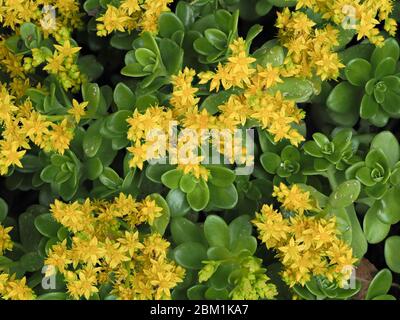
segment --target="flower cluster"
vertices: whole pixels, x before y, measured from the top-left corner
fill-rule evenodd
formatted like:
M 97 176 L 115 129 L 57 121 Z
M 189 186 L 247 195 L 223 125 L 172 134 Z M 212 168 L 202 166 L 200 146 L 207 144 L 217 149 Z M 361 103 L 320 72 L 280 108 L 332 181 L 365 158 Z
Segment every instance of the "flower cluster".
M 315 12 L 320 13 L 323 18 L 331 21 L 338 26 L 342 26 L 347 29 L 354 29 L 357 33 L 357 39 L 359 40 L 365 37 L 375 44 L 381 44 L 384 39 L 380 34 L 378 27 L 383 22 L 384 28 L 390 35 L 394 36 L 397 29 L 397 22 L 390 16 L 394 7 L 394 1 L 390 0 L 351 0 L 329 1 L 307 0 L 299 0 L 296 5 L 296 9 L 305 8 L 311 9 Z
M 0 272 L 0 298 L 7 300 L 32 300 L 36 298 L 36 296 L 32 289 L 26 284 L 27 279 L 24 277 L 21 279 L 16 279 L 15 275 L 10 276 L 9 274 Z
M 131 197 L 121 194 L 111 202 L 99 200 L 95 201 L 86 200 L 82 203 L 75 202 L 69 204 L 57 201 L 52 205 L 50 210 L 54 218 L 70 231 L 68 238 L 53 246 L 45 262 L 49 269 L 48 275 L 56 270 L 62 274 L 66 281 L 69 295 L 75 299 L 84 298 L 88 299 L 99 291 L 99 287 L 107 283 L 112 285 L 112 294 L 120 299 L 170 299 L 170 290 L 183 280 L 184 270 L 176 265 L 167 258 L 167 250 L 170 244 L 157 233 L 144 234 L 139 233 L 138 226 L 146 223 L 152 225 L 157 217 L 161 215 L 162 208 L 158 206 L 154 200 L 148 197 L 139 202 Z
M 74 99 L 73 106 L 69 109 L 65 110 L 73 116 L 62 116 L 60 121 L 51 117 L 47 117 L 36 111 L 32 106 L 32 102 L 28 99 L 20 103 L 12 96 L 3 84 L 0 88 L 0 104 L 1 108 L 0 117 L 0 121 L 4 129 L 1 134 L 2 138 L 0 142 L 0 172 L 3 174 L 7 173 L 9 167 L 14 165 L 18 167 L 22 167 L 21 160 L 25 154 L 31 147 L 30 142 L 31 142 L 47 152 L 54 151 L 62 154 L 69 148 L 69 144 L 73 137 L 73 133 L 75 126 L 75 121 L 80 119 L 84 112 L 84 108 L 88 103 L 79 103 Z
M 275 195 L 285 208 L 296 214 L 286 218 L 282 213 L 274 209 L 272 205 L 264 205 L 253 221 L 259 233 L 259 238 L 270 249 L 274 249 L 284 268 L 281 276 L 291 287 L 297 284 L 304 285 L 313 277 L 322 277 L 342 287 L 351 275 L 353 264 L 358 260 L 353 257 L 352 250 L 348 244 L 340 238 L 335 218 L 320 218 L 306 215 L 304 211 L 314 211 L 310 203 L 308 193 L 300 191 L 296 185 L 289 189 L 282 185 L 275 190 Z
M 204 158 L 202 154 L 198 154 L 199 148 L 210 143 L 220 153 L 227 157 L 231 163 L 244 164 L 251 163 L 255 159 L 247 155 L 245 147 L 241 147 L 243 140 L 234 137 L 234 131 L 241 128 L 250 120 L 256 120 L 262 128 L 267 130 L 273 135 L 276 142 L 286 139 L 296 146 L 305 138 L 292 125 L 299 124 L 304 116 L 303 112 L 297 108 L 295 102 L 284 98 L 279 91 L 274 94 L 266 91 L 274 85 L 281 82 L 279 69 L 270 66 L 253 68 L 255 60 L 247 55 L 246 44 L 242 38 L 237 38 L 230 46 L 231 53 L 225 65 L 219 64 L 215 72 L 210 71 L 198 73 L 199 85 L 204 85 L 210 82 L 209 91 L 219 91 L 221 86 L 226 90 L 234 88 L 243 92 L 239 94 L 232 94 L 227 101 L 219 106 L 218 114 L 212 114 L 205 108 L 201 110 L 198 105 L 200 99 L 196 94 L 200 89 L 192 85 L 196 74 L 194 70 L 187 68 L 172 77 L 173 90 L 170 102 L 172 109 L 167 109 L 163 107 L 154 107 L 147 109 L 145 113 L 141 114 L 135 110 L 134 115 L 128 119 L 129 126 L 128 139 L 133 141 L 133 146 L 127 149 L 134 155 L 129 165 L 141 168 L 146 160 L 162 158 L 166 156 L 166 149 L 159 145 L 170 145 L 169 137 L 164 133 L 169 133 L 172 121 L 183 130 L 169 156 L 173 159 L 169 162 L 177 165 L 186 173 L 193 173 L 197 178 L 202 177 L 207 180 L 207 171 L 200 165 Z M 209 135 L 201 135 L 205 130 L 218 130 L 223 131 L 216 143 Z M 153 133 L 150 138 L 145 136 Z
M 168 5 L 174 0 L 123 0 L 118 7 L 108 4 L 105 13 L 98 18 L 97 31 L 97 36 L 106 36 L 114 31 L 118 31 L 122 32 L 126 31 L 131 32 L 137 29 L 144 31 L 148 31 L 156 34 L 158 30 L 158 19 L 160 14 L 169 10 Z

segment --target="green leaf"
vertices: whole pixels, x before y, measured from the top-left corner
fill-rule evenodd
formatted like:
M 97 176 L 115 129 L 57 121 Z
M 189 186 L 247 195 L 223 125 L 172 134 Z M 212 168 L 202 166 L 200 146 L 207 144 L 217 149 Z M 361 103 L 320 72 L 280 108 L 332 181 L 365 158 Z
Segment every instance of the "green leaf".
M 148 66 L 149 65 L 155 65 L 155 63 L 157 58 L 154 52 L 146 48 L 139 48 L 135 50 L 134 54 L 137 62 L 144 67 Z
M 34 223 L 36 216 L 34 213 L 28 211 L 18 216 L 18 224 L 19 230 L 20 240 L 23 246 L 26 251 L 32 251 L 36 250 L 40 241 L 42 236 L 37 230 Z
M 187 219 L 182 217 L 176 217 L 171 220 L 171 234 L 175 244 L 179 245 L 180 244 L 188 242 L 194 242 L 201 243 L 205 240 L 201 230 L 199 226 Z
M 204 225 L 204 233 L 206 238 L 208 242 L 211 247 L 223 247 L 228 248 L 229 246 L 230 238 L 229 233 L 229 229 L 227 225 L 224 220 L 220 217 L 215 215 L 211 215 L 206 218 Z
M 98 152 L 102 144 L 103 139 L 99 132 L 101 126 L 101 122 L 96 122 L 90 126 L 83 137 L 82 146 L 84 153 L 90 158 L 94 157 Z
M 346 207 L 350 205 L 355 201 L 356 201 L 360 193 L 361 189 L 361 185 L 359 181 L 355 180 L 348 180 L 339 185 L 331 195 L 330 194 L 329 201 L 330 205 L 335 208 L 342 208 Z
M 389 233 L 391 225 L 381 222 L 377 215 L 377 211 L 381 209 L 378 203 L 376 203 L 369 209 L 364 217 L 363 224 L 363 228 L 366 238 L 369 243 L 374 244 L 378 243 L 384 240 Z
M 368 290 L 365 299 L 368 300 L 374 299 L 376 297 L 381 296 L 387 294 L 391 287 L 393 278 L 392 279 L 392 274 L 390 270 L 385 268 L 385 269 L 380 270 L 375 276 L 371 282 L 368 288 Z
M 175 168 L 171 165 L 165 164 L 155 164 L 153 165 L 148 165 L 145 172 L 147 178 L 152 181 L 156 183 L 162 183 L 161 180 L 162 175 L 167 172 Z
M 174 257 L 177 263 L 185 268 L 197 270 L 201 269 L 203 265 L 201 262 L 207 260 L 207 254 L 205 246 L 200 243 L 196 242 L 185 242 L 176 247 L 174 251 Z
M 45 182 L 49 183 L 53 182 L 54 178 L 59 171 L 59 168 L 53 165 L 49 165 L 42 170 L 40 174 L 40 178 Z
M 374 116 L 377 112 L 379 108 L 379 104 L 376 101 L 372 95 L 370 95 L 364 94 L 364 95 L 361 101 L 360 112 L 360 117 L 364 119 L 368 119 Z
M 102 163 L 100 159 L 96 157 L 95 158 L 91 158 L 86 161 L 85 164 L 85 171 L 87 175 L 88 179 L 93 180 L 97 179 L 102 173 L 104 168 Z
M 86 55 L 84 56 L 80 56 L 78 60 L 78 66 L 80 71 L 87 77 L 88 81 L 94 81 L 98 79 L 103 73 L 104 72 L 104 68 L 102 64 L 98 62 L 95 55 Z
M 387 38 L 382 47 L 376 47 L 376 48 L 372 54 L 371 60 L 373 68 L 375 69 L 384 59 L 389 57 L 395 60 L 396 61 L 398 61 L 400 52 L 400 50 L 398 42 L 393 38 Z
M 169 75 L 177 74 L 182 68 L 183 62 L 184 51 L 173 41 L 169 39 L 162 39 L 160 42 L 160 50 L 162 59 L 165 66 Z
M 183 175 L 183 174 L 182 170 L 178 169 L 174 169 L 164 173 L 161 177 L 161 179 L 162 183 L 170 189 L 176 189 L 179 187 L 179 183 Z
M 176 15 L 185 26 L 188 27 L 194 22 L 194 11 L 191 5 L 191 4 L 184 2 L 179 2 L 176 7 Z
M 63 292 L 52 292 L 44 294 L 43 294 L 37 297 L 36 299 L 39 300 L 67 300 L 67 293 Z
M 169 223 L 170 219 L 170 212 L 168 204 L 162 196 L 158 194 L 151 194 L 150 197 L 154 200 L 155 200 L 157 206 L 162 208 L 161 215 L 155 219 L 153 224 L 150 229 L 154 232 L 158 232 L 160 235 L 164 235 L 166 229 Z
M 329 109 L 335 112 L 342 113 L 348 113 L 352 111 L 359 103 L 359 99 L 357 91 L 357 88 L 352 85 L 348 82 L 342 82 L 335 86 L 331 92 L 327 99 L 326 103 Z
M 391 224 L 397 224 L 400 220 L 400 200 L 399 196 L 400 192 L 400 186 L 395 186 L 386 192 L 380 201 L 381 208 L 377 213 L 379 219 L 384 223 Z
M 204 181 L 205 180 L 200 180 L 200 181 L 196 186 L 193 191 L 187 194 L 187 200 L 189 204 L 194 211 L 200 211 L 204 209 L 207 205 L 210 199 L 210 194 L 209 189 L 207 185 Z
M 39 253 L 35 252 L 29 252 L 21 257 L 19 262 L 21 266 L 25 271 L 32 272 L 39 270 L 43 267 L 43 257 L 40 256 Z
M 313 85 L 309 80 L 294 78 L 286 78 L 283 83 L 278 84 L 273 87 L 272 92 L 280 91 L 285 98 L 296 101 L 298 103 L 303 103 L 309 101 L 314 93 Z
M 263 28 L 263 26 L 256 24 L 251 27 L 247 33 L 246 38 L 246 43 L 248 47 L 249 47 L 254 39 L 262 32 Z
M 57 233 L 59 229 L 61 226 L 53 217 L 50 213 L 44 213 L 46 214 L 42 214 L 35 218 L 34 223 L 37 230 L 43 235 L 49 238 L 53 237 L 57 237 Z
M 375 297 L 371 300 L 396 300 L 396 298 L 394 296 L 390 295 L 381 295 L 376 297 Z
M 0 223 L 6 218 L 8 211 L 8 206 L 6 202 L 5 202 L 3 198 L 0 198 Z
M 355 177 L 362 183 L 367 186 L 374 186 L 376 183 L 377 182 L 373 180 L 371 176 L 371 173 L 372 169 L 367 167 L 362 167 L 358 170 L 357 171 Z
M 228 300 L 229 297 L 229 293 L 227 289 L 223 289 L 219 290 L 213 287 L 210 287 L 206 290 L 205 295 L 206 300 Z
M 218 187 L 227 187 L 231 185 L 235 180 L 236 176 L 234 172 L 231 170 L 227 168 L 219 166 L 208 166 L 207 168 L 210 170 L 211 176 L 209 179 L 210 183 Z
M 128 130 L 128 125 L 127 121 L 126 121 L 129 116 L 131 116 L 132 112 L 128 110 L 120 110 L 107 117 L 105 124 L 108 130 L 117 134 L 125 135 Z
M 296 5 L 297 1 L 298 0 L 268 0 L 270 3 L 277 7 L 290 7 Z
M 259 0 L 256 4 L 255 10 L 258 15 L 263 16 L 265 15 L 272 9 L 273 5 L 267 0 Z
M 389 166 L 392 167 L 399 161 L 400 157 L 400 147 L 396 137 L 389 131 L 384 131 L 377 134 L 373 139 L 371 143 L 371 149 L 380 149 L 385 155 L 389 163 Z
M 167 38 L 171 38 L 174 33 L 180 30 L 184 32 L 185 28 L 182 22 L 174 13 L 170 12 L 163 12 L 159 17 L 159 35 L 162 37 Z
M 116 189 L 121 186 L 121 185 L 123 181 L 119 176 L 112 168 L 108 167 L 105 167 L 103 171 L 99 178 L 100 182 L 108 188 L 111 189 Z
M 321 158 L 323 157 L 323 155 L 320 148 L 315 141 L 307 141 L 303 146 L 304 151 L 308 154 L 314 157 Z
M 228 39 L 225 33 L 217 29 L 216 29 L 210 28 L 212 29 L 207 29 L 204 33 L 205 36 L 209 43 L 219 50 L 223 50 L 226 48 Z
M 357 59 L 352 60 L 348 63 L 346 67 L 345 72 L 346 77 L 351 84 L 357 86 L 362 86 L 366 84 L 366 83 L 370 78 L 371 68 L 371 64 L 366 60 L 361 58 L 357 58 Z
M 166 198 L 166 200 L 170 209 L 171 217 L 175 217 L 184 216 L 190 211 L 190 207 L 186 199 L 186 194 L 179 189 L 172 189 L 174 190 L 170 190 Z
M 375 70 L 375 78 L 380 79 L 386 76 L 392 75 L 394 74 L 396 69 L 396 65 L 397 61 L 390 57 L 383 59 L 377 66 Z
M 391 270 L 397 273 L 400 273 L 400 257 L 399 253 L 400 243 L 400 236 L 392 236 L 387 239 L 386 240 L 384 250 L 384 254 L 386 263 Z
M 232 184 L 231 184 L 227 187 L 218 187 L 212 184 L 208 185 L 208 186 L 210 194 L 210 202 L 216 207 L 222 209 L 233 209 L 236 205 L 238 201 L 238 194 L 236 189 L 234 185 Z
M 383 109 L 392 117 L 394 117 L 398 118 L 400 115 L 400 95 L 396 94 L 396 93 L 389 89 L 386 93 L 385 95 L 385 99 L 382 104 Z
M 193 286 L 187 290 L 187 296 L 189 300 L 205 300 L 205 292 L 207 291 L 208 287 L 209 286 L 203 285 L 196 285 L 194 286 Z
M 121 82 L 116 85 L 113 95 L 114 99 L 114 100 L 119 110 L 131 110 L 134 108 L 135 102 L 135 97 L 132 91 L 128 86 Z
M 279 167 L 281 163 L 281 159 L 277 154 L 270 152 L 266 152 L 260 156 L 260 161 L 263 167 L 268 173 L 272 174 L 276 174 L 276 171 Z
M 99 107 L 101 94 L 99 86 L 97 83 L 84 83 L 82 86 L 82 94 L 83 100 L 88 102 L 87 110 L 87 114 L 90 115 L 94 115 Z
M 220 111 L 218 107 L 226 102 L 232 94 L 232 92 L 228 91 L 220 91 L 220 92 L 209 95 L 202 103 L 200 109 L 201 110 L 206 109 L 209 113 L 213 115 L 219 112 Z
M 196 185 L 198 182 L 196 178 L 190 174 L 186 175 L 183 175 L 179 183 L 179 187 L 181 191 L 182 191 L 185 193 L 189 193 L 193 191 L 196 186 Z
M 356 212 L 353 205 L 346 208 L 346 210 L 349 218 L 351 222 L 352 236 L 352 241 L 351 246 L 353 250 L 353 254 L 356 258 L 360 259 L 364 256 L 367 251 L 368 247 L 368 244 L 362 229 Z
M 151 74 L 151 72 L 143 70 L 143 66 L 138 63 L 131 63 L 122 68 L 121 73 L 122 75 L 130 77 L 143 77 L 147 75 Z

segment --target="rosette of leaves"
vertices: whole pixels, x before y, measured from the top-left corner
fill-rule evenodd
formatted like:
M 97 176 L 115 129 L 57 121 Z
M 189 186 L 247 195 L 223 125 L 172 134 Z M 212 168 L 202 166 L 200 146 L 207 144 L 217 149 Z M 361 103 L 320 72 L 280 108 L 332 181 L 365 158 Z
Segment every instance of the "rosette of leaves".
M 241 175 L 236 177 L 235 183 L 238 194 L 238 202 L 234 209 L 231 210 L 234 212 L 229 212 L 229 215 L 234 215 L 251 214 L 256 211 L 262 204 L 267 203 L 273 201 L 272 196 L 273 189 L 273 185 L 268 176 L 266 176 L 265 171 L 261 168 L 256 167 L 252 175 Z
M 191 209 L 197 212 L 204 210 L 208 211 L 218 209 L 228 210 L 234 208 L 238 200 L 238 194 L 236 189 L 234 183 L 236 177 L 233 171 L 221 165 L 204 165 L 209 170 L 210 174 L 208 181 L 195 177 L 191 174 L 184 174 L 182 170 L 173 167 L 168 165 L 149 165 L 146 170 L 146 175 L 152 182 L 161 183 L 170 189 L 167 199 L 172 207 L 176 215 L 184 215 Z
M 308 300 L 320 300 L 324 299 L 331 300 L 345 300 L 349 299 L 360 291 L 361 287 L 361 282 L 357 279 L 353 287 L 346 288 L 340 288 L 338 285 L 330 283 L 326 278 L 315 276 L 309 281 L 308 281 L 304 287 L 297 285 L 293 287 L 294 292 L 298 295 L 303 299 Z
M 246 276 L 245 271 L 242 266 L 246 259 L 252 259 L 257 247 L 257 243 L 256 238 L 252 236 L 252 227 L 249 221 L 249 216 L 243 215 L 235 219 L 228 225 L 221 217 L 214 215 L 209 215 L 202 226 L 183 217 L 173 218 L 170 225 L 172 238 L 176 247 L 173 251 L 173 256 L 176 262 L 187 270 L 186 278 L 183 283 L 179 285 L 174 289 L 173 296 L 180 299 L 229 299 L 231 292 L 235 287 L 240 278 Z M 203 281 L 199 283 L 198 273 L 207 263 L 209 266 L 208 279 L 202 279 Z
M 355 178 L 361 182 L 363 186 L 361 195 L 359 201 L 367 204 L 369 208 L 364 216 L 363 227 L 366 238 L 368 242 L 374 244 L 383 241 L 388 235 L 392 225 L 400 222 L 400 201 L 398 197 L 400 190 L 399 177 L 400 171 L 400 148 L 397 140 L 391 132 L 387 131 L 383 131 L 374 137 L 370 145 L 370 149 L 365 158 L 365 161 L 361 161 L 346 169 L 346 178 Z
M 121 74 L 128 77 L 143 78 L 140 83 L 140 88 L 147 88 L 153 83 L 153 90 L 156 90 L 164 84 L 163 80 L 171 75 L 176 74 L 182 67 L 184 51 L 176 42 L 170 39 L 166 38 L 156 40 L 150 32 L 144 32 L 141 36 L 135 39 L 132 44 L 133 50 L 128 51 L 125 56 L 125 67 L 121 70 Z
M 358 142 L 352 138 L 353 134 L 350 129 L 342 129 L 342 130 L 335 132 L 332 139 L 330 139 L 325 135 L 318 132 L 313 134 L 313 141 L 307 141 L 303 146 L 304 152 L 312 157 L 313 157 L 313 163 L 311 171 L 323 172 L 328 170 L 330 168 L 334 168 L 338 170 L 343 170 L 354 163 L 358 161 L 359 158 L 356 154 L 358 146 Z
M 279 154 L 272 152 L 265 152 L 260 156 L 260 161 L 264 169 L 269 173 L 274 175 L 273 182 L 276 185 L 285 180 L 291 183 L 305 183 L 307 178 L 304 174 L 303 176 L 301 169 L 302 165 L 302 155 L 298 149 L 291 145 L 286 145 Z
M 381 127 L 385 126 L 390 118 L 400 118 L 400 83 L 398 63 L 400 51 L 398 42 L 393 38 L 387 38 L 382 47 L 376 47 L 369 59 L 367 56 L 361 57 L 355 57 L 348 62 L 344 71 L 344 75 L 346 80 L 337 85 L 330 94 L 327 100 L 327 105 L 329 109 L 335 112 L 344 114 L 352 111 L 354 103 L 359 106 L 359 116 L 376 126 Z
M 237 29 L 239 13 L 237 10 L 232 14 L 225 10 L 220 9 L 202 17 L 194 23 L 192 30 L 197 31 L 199 36 L 193 43 L 193 48 L 199 55 L 199 62 L 203 64 L 209 64 L 218 62 L 225 58 L 227 53 L 228 48 L 233 39 L 237 38 Z
M 72 151 L 68 150 L 64 155 L 54 154 L 50 156 L 50 163 L 47 164 L 40 173 L 40 177 L 42 181 L 50 184 L 52 192 L 61 196 L 65 201 L 71 200 L 76 193 L 80 185 L 80 177 L 82 173 L 82 164 Z
M 205 64 L 215 63 L 225 58 L 229 45 L 237 35 L 238 12 L 232 13 L 226 10 L 222 9 L 215 10 L 215 7 L 199 6 L 195 3 L 190 4 L 186 2 L 180 1 L 177 5 L 175 12 L 165 12 L 160 15 L 159 20 L 159 32 L 158 37 L 171 40 L 184 49 L 186 62 L 197 63 L 198 59 L 200 63 Z

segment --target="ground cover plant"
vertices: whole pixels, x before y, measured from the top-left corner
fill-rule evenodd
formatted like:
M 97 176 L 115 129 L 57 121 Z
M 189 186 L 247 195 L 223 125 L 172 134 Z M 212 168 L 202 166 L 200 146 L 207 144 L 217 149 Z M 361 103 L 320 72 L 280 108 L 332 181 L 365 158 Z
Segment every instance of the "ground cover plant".
M 399 299 L 400 247 L 400 50 L 397 26 L 400 16 L 400 1 L 388 0 L 51 0 L 0 0 L 0 299 L 9 300 L 142 300 L 147 299 L 320 300 L 324 299 L 391 300 Z

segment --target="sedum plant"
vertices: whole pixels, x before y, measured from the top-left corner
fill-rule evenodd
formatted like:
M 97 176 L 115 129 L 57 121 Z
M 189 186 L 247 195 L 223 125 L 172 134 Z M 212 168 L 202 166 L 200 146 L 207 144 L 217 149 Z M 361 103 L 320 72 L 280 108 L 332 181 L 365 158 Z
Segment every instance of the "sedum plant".
M 400 153 L 398 124 L 400 115 L 399 46 L 396 34 L 400 6 L 393 0 L 306 1 L 302 0 L 85 0 L 4 1 L 0 7 L 0 197 L 0 300 L 142 300 L 147 299 L 232 300 L 352 300 L 395 300 L 399 297 L 398 286 L 400 235 Z M 377 271 L 366 275 L 366 267 Z

